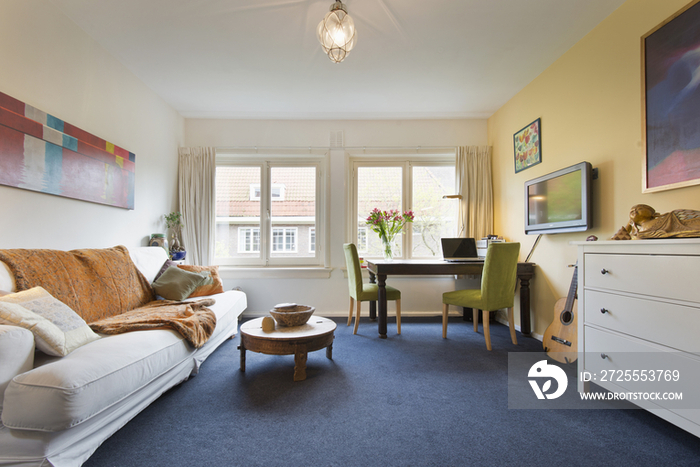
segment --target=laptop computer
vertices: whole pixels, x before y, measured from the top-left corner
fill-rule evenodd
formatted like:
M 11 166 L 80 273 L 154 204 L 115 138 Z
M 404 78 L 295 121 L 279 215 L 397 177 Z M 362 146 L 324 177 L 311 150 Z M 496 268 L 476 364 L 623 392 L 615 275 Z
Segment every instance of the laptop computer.
M 483 259 L 478 256 L 477 252 L 476 243 L 474 238 L 441 238 L 443 257 L 446 261 L 457 262 L 482 261 Z

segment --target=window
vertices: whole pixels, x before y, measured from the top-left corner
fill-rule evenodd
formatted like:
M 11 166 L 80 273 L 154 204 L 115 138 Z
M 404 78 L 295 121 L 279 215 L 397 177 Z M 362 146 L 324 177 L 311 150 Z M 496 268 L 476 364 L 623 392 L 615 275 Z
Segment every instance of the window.
M 311 252 L 315 251 L 316 245 L 315 246 L 316 239 L 315 232 L 315 228 L 311 228 L 309 231 L 309 252 Z
M 417 214 L 412 226 L 411 257 L 422 258 L 442 257 L 441 242 L 441 237 L 454 237 L 458 235 L 457 228 L 457 222 L 459 201 L 455 199 L 443 199 L 444 194 L 455 194 L 455 168 L 454 163 L 448 166 L 430 165 L 411 165 L 411 209 Z
M 357 232 L 357 246 L 358 252 L 366 253 L 368 248 L 367 241 L 367 227 L 358 227 Z
M 414 155 L 410 158 L 391 156 L 384 158 L 377 156 L 372 158 L 362 157 L 351 158 L 352 168 L 352 216 L 350 237 L 367 257 L 382 257 L 381 246 L 378 236 L 366 223 L 366 219 L 372 209 L 405 211 L 410 210 L 415 213 L 415 221 L 407 225 L 401 238 L 397 239 L 400 258 L 429 258 L 442 256 L 440 238 L 457 236 L 457 219 L 458 201 L 453 199 L 443 199 L 443 195 L 455 193 L 455 163 L 454 156 L 446 157 Z
M 215 263 L 222 265 L 246 265 L 269 266 L 302 265 L 325 265 L 326 257 L 322 233 L 327 231 L 323 214 L 326 184 L 324 178 L 326 154 L 308 155 L 308 151 L 303 157 L 289 154 L 263 156 L 217 153 L 216 192 Z
M 271 188 L 271 197 L 272 201 L 284 201 L 285 188 L 284 185 L 277 184 L 273 184 Z M 261 188 L 259 184 L 250 184 L 250 200 L 260 200 L 261 192 Z
M 238 232 L 239 232 L 238 241 L 238 253 L 256 252 L 260 252 L 260 232 L 259 228 L 253 228 L 239 227 Z
M 272 252 L 296 252 L 297 248 L 296 237 L 297 239 L 297 228 L 272 228 Z

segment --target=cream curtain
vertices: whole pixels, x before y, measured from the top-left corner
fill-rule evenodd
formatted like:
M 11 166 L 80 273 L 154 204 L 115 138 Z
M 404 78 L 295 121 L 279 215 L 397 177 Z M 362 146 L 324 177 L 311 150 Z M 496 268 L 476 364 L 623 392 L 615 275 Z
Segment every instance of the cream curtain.
M 210 147 L 195 147 L 193 148 L 179 148 L 179 207 L 184 219 L 183 238 L 184 245 L 187 252 L 187 263 L 206 266 L 212 263 L 214 248 L 215 204 L 215 174 L 216 170 L 215 149 Z
M 472 237 L 478 240 L 489 234 L 493 234 L 493 202 L 492 169 L 491 161 L 492 155 L 492 147 L 463 146 L 457 148 L 456 167 L 456 177 L 457 191 L 461 196 L 459 212 L 459 236 Z

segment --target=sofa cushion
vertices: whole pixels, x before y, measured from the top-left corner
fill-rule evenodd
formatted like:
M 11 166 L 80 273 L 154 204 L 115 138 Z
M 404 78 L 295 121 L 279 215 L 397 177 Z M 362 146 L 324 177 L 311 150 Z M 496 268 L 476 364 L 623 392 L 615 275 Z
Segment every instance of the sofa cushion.
M 127 398 L 179 364 L 189 360 L 192 372 L 196 372 L 198 366 L 223 340 L 235 332 L 237 316 L 246 308 L 246 295 L 240 292 L 229 291 L 216 296 L 217 302 L 210 307 L 217 317 L 217 324 L 213 335 L 202 348 L 196 350 L 187 345 L 184 339 L 174 331 L 166 330 L 137 331 L 104 337 L 78 349 L 67 356 L 45 364 L 15 377 L 8 386 L 5 395 L 5 409 L 2 414 L 2 423 L 8 428 L 54 432 L 77 425 L 103 412 Z
M 165 261 L 165 262 L 159 271 L 156 275 L 154 279 L 154 281 L 158 279 L 165 271 L 171 267 L 173 267 L 177 266 L 177 263 L 169 259 Z
M 34 337 L 31 332 L 23 328 L 15 326 L 0 325 L 0 356 L 2 356 L 2 364 L 0 364 L 0 412 L 2 412 L 2 408 L 5 390 L 12 379 L 17 375 L 28 371 L 32 369 L 34 360 L 34 350 L 35 348 Z
M 187 271 L 200 273 L 205 272 L 210 273 L 213 281 L 211 284 L 203 284 L 197 287 L 188 297 L 198 297 L 212 295 L 221 293 L 224 291 L 223 284 L 218 271 L 220 266 L 207 266 L 185 265 L 178 265 L 178 268 L 183 269 Z
M 0 297 L 0 323 L 18 326 L 26 329 L 32 332 L 37 348 L 50 355 L 59 356 L 64 356 L 81 346 L 100 338 L 88 326 L 85 321 L 66 305 L 50 295 L 47 291 L 40 287 L 36 287 L 28 290 Z
M 105 337 L 77 349 L 65 357 L 14 377 L 5 391 L 5 408 L 2 414 L 2 423 L 9 428 L 52 432 L 67 429 L 93 417 L 137 391 L 185 359 L 191 359 L 192 350 L 176 332 L 168 330 L 150 330 L 133 332 Z
M 152 285 L 156 294 L 168 300 L 181 301 L 188 297 L 199 286 L 212 283 L 212 278 L 210 273 L 206 272 L 199 273 L 187 271 L 179 268 L 168 268 Z
M 161 247 L 137 247 L 129 249 L 129 254 L 134 264 L 143 275 L 149 285 L 158 278 L 156 277 L 166 261 L 169 261 L 167 252 Z

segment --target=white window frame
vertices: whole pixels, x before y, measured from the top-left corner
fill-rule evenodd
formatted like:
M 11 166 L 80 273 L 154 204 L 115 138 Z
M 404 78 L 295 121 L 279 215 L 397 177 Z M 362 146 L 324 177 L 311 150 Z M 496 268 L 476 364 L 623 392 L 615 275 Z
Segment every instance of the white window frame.
M 260 253 L 260 229 L 257 227 L 238 227 L 238 247 L 237 249 L 238 253 Z M 248 243 L 247 241 L 248 237 L 243 233 L 250 230 L 250 243 L 251 249 L 247 249 Z M 258 239 L 257 249 L 255 249 L 255 235 L 257 231 Z
M 358 221 L 359 215 L 357 207 L 358 199 L 358 167 L 402 167 L 402 191 L 401 212 L 412 210 L 413 173 L 412 166 L 455 166 L 456 160 L 456 153 L 454 149 L 437 152 L 424 152 L 418 150 L 403 150 L 380 152 L 374 154 L 362 153 L 348 153 L 348 162 L 350 169 L 348 175 L 348 186 L 351 192 L 348 198 L 349 205 L 347 211 L 349 213 L 347 237 L 349 242 L 358 244 Z M 407 223 L 400 240 L 401 244 L 402 258 L 412 259 L 413 243 L 413 232 L 412 223 Z M 367 229 L 367 236 L 374 234 L 371 230 Z
M 285 197 L 286 187 L 282 184 L 272 184 L 271 189 L 271 197 L 272 201 L 284 201 Z M 260 197 L 259 195 L 261 188 L 260 184 L 250 184 L 250 192 L 249 199 L 252 201 L 259 201 Z
M 221 166 L 259 167 L 261 171 L 260 228 L 260 255 L 253 258 L 214 258 L 215 264 L 226 267 L 248 267 L 252 266 L 263 267 L 283 267 L 310 266 L 329 267 L 330 262 L 329 245 L 329 228 L 328 224 L 330 217 L 328 200 L 330 199 L 328 178 L 329 174 L 329 152 L 325 150 L 297 149 L 275 149 L 257 150 L 256 154 L 246 149 L 235 149 L 217 148 L 216 165 Z M 274 256 L 278 253 L 292 253 L 291 251 L 272 252 L 272 232 L 271 205 L 272 201 L 271 188 L 282 185 L 271 184 L 271 170 L 275 167 L 314 167 L 316 171 L 316 191 L 315 210 L 316 248 L 313 256 L 304 257 Z M 227 219 L 217 219 L 217 223 L 228 223 Z M 297 252 L 299 239 L 297 231 L 296 242 Z M 281 196 L 285 197 L 285 190 L 282 186 Z
M 309 227 L 309 250 L 307 250 L 311 253 L 315 252 L 316 238 L 316 231 L 315 227 L 311 227 L 310 229 Z
M 367 252 L 368 244 L 368 240 L 369 230 L 366 226 L 362 228 L 357 228 L 357 238 L 356 243 L 358 252 L 365 253 Z
M 294 227 L 272 227 L 272 253 L 296 253 L 298 249 L 298 228 Z M 275 249 L 275 244 L 274 240 L 275 236 L 275 233 L 282 233 L 282 249 L 280 250 Z M 290 233 L 293 234 L 294 241 L 292 249 L 289 246 L 287 240 Z
M 250 189 L 249 200 L 254 201 L 259 201 L 260 199 L 261 185 L 259 184 L 250 184 Z

